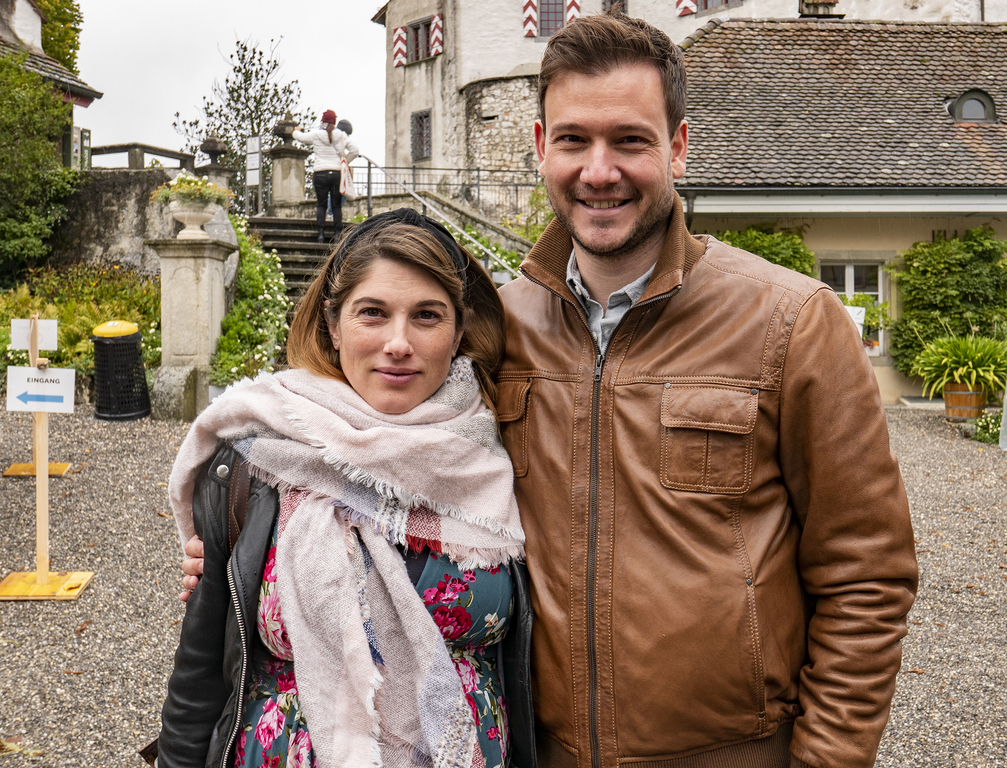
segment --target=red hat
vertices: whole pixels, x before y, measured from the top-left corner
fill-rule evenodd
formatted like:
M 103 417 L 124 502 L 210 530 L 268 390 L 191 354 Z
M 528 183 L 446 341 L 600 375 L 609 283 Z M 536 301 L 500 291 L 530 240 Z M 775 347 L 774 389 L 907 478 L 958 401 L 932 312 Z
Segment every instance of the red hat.
M 336 120 L 336 113 L 332 110 L 326 110 L 323 114 L 321 120 L 324 123 L 335 124 Z

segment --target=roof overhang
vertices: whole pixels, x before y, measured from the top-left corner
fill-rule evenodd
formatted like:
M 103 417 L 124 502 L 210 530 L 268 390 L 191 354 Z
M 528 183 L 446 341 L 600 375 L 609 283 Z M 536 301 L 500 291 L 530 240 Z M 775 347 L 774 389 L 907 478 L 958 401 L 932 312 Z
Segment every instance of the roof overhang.
M 920 189 L 895 188 L 847 189 L 823 188 L 785 188 L 746 190 L 728 190 L 716 187 L 695 187 L 680 185 L 676 188 L 693 215 L 817 216 L 875 216 L 1000 214 L 1007 215 L 1007 187 L 955 189 L 924 188 Z

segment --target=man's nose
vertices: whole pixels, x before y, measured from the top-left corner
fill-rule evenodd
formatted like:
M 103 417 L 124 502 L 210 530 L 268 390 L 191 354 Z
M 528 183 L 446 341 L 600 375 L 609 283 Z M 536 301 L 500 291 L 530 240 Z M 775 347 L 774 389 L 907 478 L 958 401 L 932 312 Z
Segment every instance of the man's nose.
M 617 163 L 616 155 L 611 147 L 602 142 L 595 142 L 589 148 L 584 158 L 584 165 L 581 171 L 580 178 L 581 182 L 593 187 L 600 188 L 616 184 L 622 178 Z

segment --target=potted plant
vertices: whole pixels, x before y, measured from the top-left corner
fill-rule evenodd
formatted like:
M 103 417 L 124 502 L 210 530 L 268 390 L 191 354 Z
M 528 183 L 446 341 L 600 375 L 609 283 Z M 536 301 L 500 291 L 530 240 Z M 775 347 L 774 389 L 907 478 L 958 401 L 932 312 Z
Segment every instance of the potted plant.
M 923 378 L 923 392 L 932 398 L 939 390 L 944 396 L 946 417 L 957 419 L 976 418 L 981 414 L 988 395 L 998 396 L 1007 381 L 1007 342 L 981 336 L 970 335 L 965 337 L 945 336 L 929 341 L 915 359 L 911 370 L 912 374 Z
M 852 307 L 862 307 L 865 311 L 862 333 L 862 339 L 865 347 L 871 355 L 877 356 L 880 352 L 877 332 L 889 328 L 891 321 L 888 302 L 879 302 L 872 294 L 855 293 L 851 298 L 840 292 L 839 297 L 844 305 Z
M 183 170 L 173 179 L 156 188 L 151 195 L 151 200 L 168 204 L 169 210 L 174 218 L 186 226 L 178 235 L 177 239 L 208 239 L 209 235 L 202 229 L 202 225 L 211 219 L 216 211 L 216 207 L 226 205 L 234 195 L 230 190 L 210 182 L 206 176 L 196 177 Z

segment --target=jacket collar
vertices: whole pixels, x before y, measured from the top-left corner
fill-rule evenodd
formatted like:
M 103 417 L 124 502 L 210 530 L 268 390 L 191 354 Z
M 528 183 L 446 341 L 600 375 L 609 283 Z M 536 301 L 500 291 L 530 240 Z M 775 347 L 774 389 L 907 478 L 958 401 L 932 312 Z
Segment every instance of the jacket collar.
M 705 245 L 689 234 L 686 228 L 681 199 L 675 191 L 668 232 L 649 284 L 639 301 L 644 301 L 668 293 L 681 285 L 684 276 L 705 253 Z M 531 279 L 542 284 L 555 293 L 568 300 L 577 303 L 566 282 L 566 271 L 573 243 L 569 234 L 555 218 L 547 227 L 521 265 L 521 270 Z

